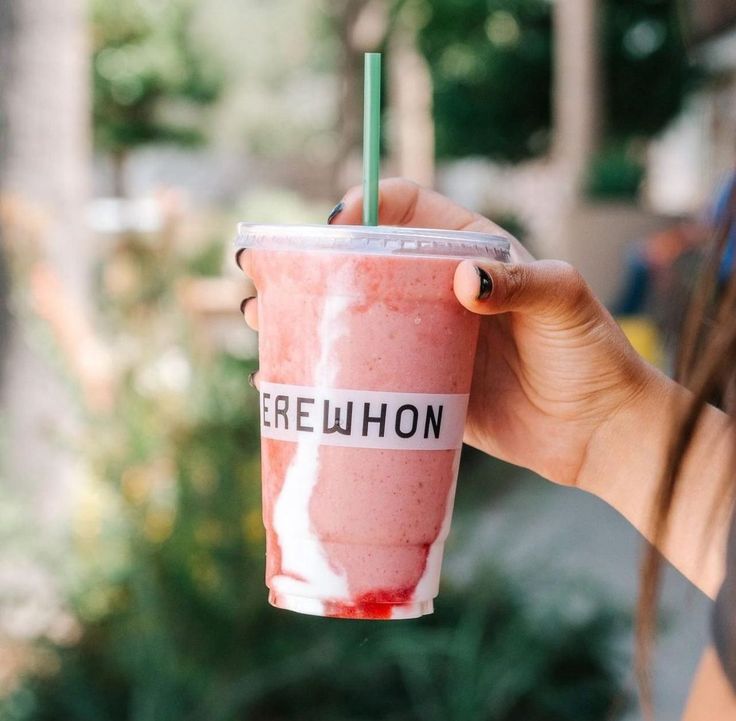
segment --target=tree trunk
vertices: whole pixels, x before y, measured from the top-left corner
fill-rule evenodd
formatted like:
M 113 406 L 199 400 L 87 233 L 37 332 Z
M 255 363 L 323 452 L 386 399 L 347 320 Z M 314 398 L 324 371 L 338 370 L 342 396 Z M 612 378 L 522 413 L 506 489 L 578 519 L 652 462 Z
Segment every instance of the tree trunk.
M 127 190 L 126 175 L 128 154 L 126 150 L 121 149 L 112 153 L 110 157 L 112 172 L 112 191 L 115 198 L 127 198 Z
M 591 157 L 597 147 L 600 135 L 601 101 L 599 42 L 599 0 L 559 0 L 553 4 L 554 32 L 554 146 L 553 150 L 556 161 L 560 164 L 575 199 L 579 198 Z
M 49 293 L 48 274 L 34 272 L 44 266 L 79 307 L 88 307 L 90 251 L 84 220 L 90 173 L 89 88 L 86 7 L 85 0 L 0 0 L 0 236 L 10 260 L 18 299 L 28 300 L 31 292 Z M 69 447 L 77 427 L 78 415 L 66 381 L 60 377 L 58 360 L 49 357 L 48 345 L 38 339 L 37 320 L 28 321 L 28 309 L 22 308 L 11 321 L 10 338 L 5 344 L 5 378 L 0 393 L 0 405 L 4 435 L 1 470 L 11 489 L 24 494 L 42 520 L 68 522 L 72 486 L 79 481 L 79 463 Z
M 338 82 L 337 137 L 334 171 L 334 192 L 337 197 L 346 190 L 346 186 L 359 182 L 362 135 L 363 101 L 363 53 L 379 49 L 385 37 L 387 28 L 387 10 L 385 0 L 337 0 L 331 7 L 332 19 L 340 46 L 339 71 Z
M 435 130 L 433 116 L 433 93 L 431 73 L 427 61 L 419 51 L 416 42 L 416 32 L 413 25 L 399 18 L 397 25 L 392 31 L 390 47 L 390 99 L 392 167 L 397 174 L 431 188 L 434 182 L 435 160 Z

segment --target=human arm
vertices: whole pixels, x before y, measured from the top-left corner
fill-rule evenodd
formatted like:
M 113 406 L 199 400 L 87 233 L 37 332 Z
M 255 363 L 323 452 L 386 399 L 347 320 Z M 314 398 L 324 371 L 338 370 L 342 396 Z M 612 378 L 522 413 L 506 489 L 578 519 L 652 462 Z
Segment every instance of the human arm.
M 736 717 L 736 696 L 724 673 L 722 665 L 713 647 L 708 647 L 702 657 L 695 676 L 683 716 L 681 721 L 734 721 Z
M 661 480 L 670 450 L 674 421 L 685 413 L 691 399 L 690 393 L 672 380 L 655 371 L 639 395 L 616 413 L 591 438 L 578 486 L 602 499 L 622 514 L 649 540 L 653 539 L 653 513 Z M 667 530 L 658 546 L 661 553 L 690 580 L 713 599 L 722 585 L 725 567 L 726 542 L 733 511 L 730 496 L 723 500 L 723 490 L 733 471 L 734 436 L 731 419 L 716 408 L 707 406 L 692 437 L 679 474 L 672 506 L 668 515 Z

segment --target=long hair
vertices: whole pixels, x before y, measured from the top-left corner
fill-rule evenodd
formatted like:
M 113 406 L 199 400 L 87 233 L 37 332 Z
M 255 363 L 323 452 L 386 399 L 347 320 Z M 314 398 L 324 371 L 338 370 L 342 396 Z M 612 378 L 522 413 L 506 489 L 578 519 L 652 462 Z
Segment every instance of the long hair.
M 661 576 L 661 557 L 656 548 L 667 534 L 669 515 L 676 497 L 679 479 L 685 457 L 700 419 L 709 403 L 716 403 L 733 415 L 732 398 L 736 384 L 736 266 L 732 257 L 736 250 L 732 246 L 736 237 L 736 173 L 731 178 L 728 194 L 717 222 L 683 326 L 675 366 L 675 379 L 691 390 L 692 398 L 684 413 L 675 419 L 665 468 L 657 491 L 652 520 L 652 541 L 643 558 L 641 570 L 641 588 L 637 612 L 637 652 L 636 667 L 645 717 L 652 718 L 650 673 L 652 649 L 656 623 L 656 612 Z M 712 480 L 722 485 L 717 495 L 718 500 L 733 500 L 734 484 L 731 478 Z M 719 508 L 713 507 L 710 514 L 715 514 Z

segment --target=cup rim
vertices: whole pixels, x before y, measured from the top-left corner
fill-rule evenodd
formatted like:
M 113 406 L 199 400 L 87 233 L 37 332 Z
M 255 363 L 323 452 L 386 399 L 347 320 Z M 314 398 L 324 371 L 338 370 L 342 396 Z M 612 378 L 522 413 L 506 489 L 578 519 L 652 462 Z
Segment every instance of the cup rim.
M 465 258 L 470 257 L 488 257 L 508 261 L 511 243 L 509 237 L 483 232 L 394 226 L 325 225 L 311 224 L 266 224 L 239 222 L 237 228 L 237 235 L 234 242 L 237 248 L 272 250 L 305 250 L 343 252 L 362 254 L 436 256 Z

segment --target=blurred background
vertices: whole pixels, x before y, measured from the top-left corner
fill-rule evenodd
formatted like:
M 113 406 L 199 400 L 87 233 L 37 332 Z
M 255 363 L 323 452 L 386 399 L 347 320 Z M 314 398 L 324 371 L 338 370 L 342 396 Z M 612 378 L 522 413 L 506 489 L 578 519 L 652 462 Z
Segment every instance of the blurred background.
M 234 266 L 231 243 L 236 221 L 322 222 L 347 187 L 359 181 L 363 51 L 382 50 L 385 61 L 383 176 L 403 174 L 493 218 L 519 236 L 538 255 L 575 263 L 612 309 L 642 355 L 668 370 L 688 292 L 736 165 L 736 7 L 732 0 L 383 0 L 0 0 L 0 721 L 279 721 L 289 719 L 332 721 L 574 721 L 640 718 L 631 670 L 633 609 L 641 540 L 603 503 L 469 451 L 464 455 L 455 518 L 436 615 L 419 621 L 385 624 L 318 619 L 274 610 L 265 603 L 256 399 L 245 378 L 256 365 L 256 336 L 245 327 L 237 307 L 250 290 Z M 658 719 L 678 719 L 708 631 L 709 603 L 671 569 L 666 580 L 655 674 Z

